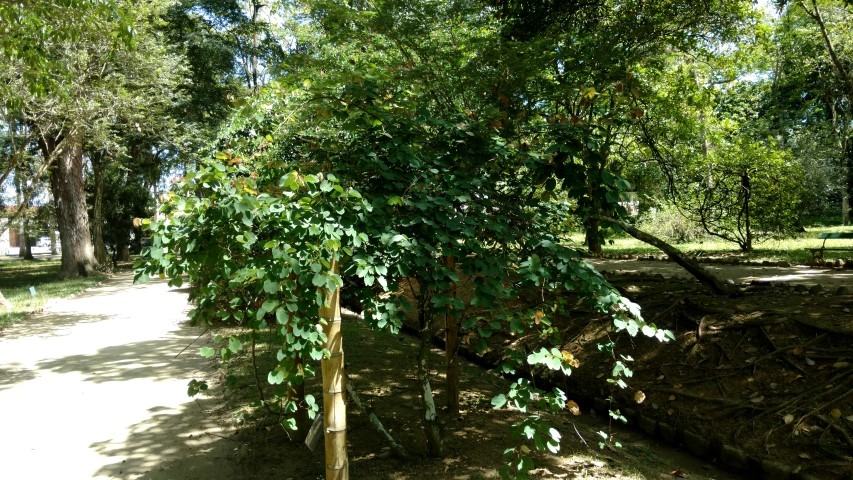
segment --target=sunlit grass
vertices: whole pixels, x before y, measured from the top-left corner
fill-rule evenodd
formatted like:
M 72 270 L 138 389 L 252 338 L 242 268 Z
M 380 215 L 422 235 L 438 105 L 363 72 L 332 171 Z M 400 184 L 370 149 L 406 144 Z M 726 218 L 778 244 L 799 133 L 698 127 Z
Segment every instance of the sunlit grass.
M 752 252 L 748 253 L 741 252 L 736 244 L 712 237 L 699 241 L 672 244 L 683 252 L 706 257 L 723 257 L 754 261 L 786 261 L 792 263 L 805 263 L 812 258 L 808 248 L 820 248 L 824 241 L 817 238 L 819 233 L 830 232 L 840 232 L 853 233 L 853 226 L 834 226 L 832 227 L 821 227 L 807 228 L 807 232 L 786 239 L 769 239 L 756 243 Z M 603 249 L 605 256 L 632 255 L 655 255 L 663 253 L 654 247 L 626 235 L 608 240 Z M 826 248 L 846 248 L 853 249 L 853 239 L 833 239 L 826 242 Z M 825 254 L 825 260 L 845 259 L 853 258 L 853 251 L 837 251 L 827 250 Z M 576 233 L 570 236 L 570 242 L 579 245 L 583 245 L 583 233 Z
M 78 293 L 103 281 L 107 277 L 103 275 L 95 275 L 85 278 L 80 278 L 65 280 L 59 280 L 60 261 L 54 260 L 40 260 L 26 261 L 3 257 L 0 261 L 0 291 L 13 306 L 12 312 L 7 312 L 0 306 L 0 329 L 19 320 L 31 313 L 40 310 L 50 298 L 62 298 Z M 31 294 L 30 287 L 34 287 L 35 295 Z

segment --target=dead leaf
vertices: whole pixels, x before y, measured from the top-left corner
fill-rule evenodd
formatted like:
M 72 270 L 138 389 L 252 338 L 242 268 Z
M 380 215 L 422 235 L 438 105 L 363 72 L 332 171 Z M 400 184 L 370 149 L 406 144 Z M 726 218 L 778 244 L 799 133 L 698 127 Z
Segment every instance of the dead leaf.
M 673 477 L 681 478 L 685 478 L 686 476 L 684 472 L 682 470 L 678 469 L 670 473 Z
M 635 393 L 634 398 L 635 402 L 639 404 L 643 403 L 643 402 L 646 398 L 646 397 L 645 393 L 639 390 Z
M 755 403 L 759 403 L 763 401 L 765 397 L 763 396 L 760 396 L 750 399 L 750 402 Z
M 676 389 L 680 389 L 684 386 L 681 384 L 676 384 L 672 386 Z
M 670 395 L 668 398 L 669 401 L 674 401 L 676 398 L 676 396 L 674 395 Z
M 665 377 L 666 376 L 662 374 L 657 377 L 657 381 L 662 381 Z
M 842 368 L 846 367 L 850 365 L 850 363 L 845 361 L 840 361 L 842 362 L 837 362 L 832 365 L 833 368 Z
M 799 454 L 798 457 L 802 459 L 811 459 L 811 455 L 805 452 L 803 452 Z
M 831 410 L 830 415 L 832 418 L 836 419 L 840 419 L 841 417 L 841 413 L 840 409 L 836 408 L 835 408 Z
M 794 355 L 798 356 L 803 354 L 804 350 L 804 347 L 800 346 L 798 346 L 794 348 L 791 353 Z
M 530 448 L 525 445 L 521 445 L 520 449 L 525 455 L 530 453 L 531 452 Z
M 540 310 L 536 312 L 533 318 L 535 324 L 538 325 L 542 322 L 541 321 L 544 317 L 544 312 Z
M 783 420 L 786 425 L 791 423 L 794 419 L 794 417 L 792 414 L 788 414 L 783 417 Z
M 814 366 L 816 363 L 815 361 L 807 357 L 805 359 L 805 363 L 810 366 Z
M 580 415 L 580 410 L 579 405 L 574 401 L 570 400 L 566 403 L 566 407 L 570 412 L 571 413 L 576 416 Z

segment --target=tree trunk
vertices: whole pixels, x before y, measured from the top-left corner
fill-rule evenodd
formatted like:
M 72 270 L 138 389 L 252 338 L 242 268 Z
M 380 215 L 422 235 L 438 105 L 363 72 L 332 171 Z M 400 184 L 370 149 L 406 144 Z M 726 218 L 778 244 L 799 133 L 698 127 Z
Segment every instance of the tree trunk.
M 48 223 L 50 243 L 50 251 L 51 255 L 57 255 L 59 252 L 59 247 L 57 235 L 59 205 L 55 193 L 58 189 L 58 175 L 54 169 L 49 173 L 50 185 L 50 200 L 53 206 L 53 211 L 49 218 Z
M 748 173 L 741 174 L 741 187 L 743 191 L 744 199 L 743 208 L 745 231 L 743 236 L 744 242 L 741 249 L 745 252 L 749 252 L 752 251 L 751 210 L 751 181 Z
M 585 242 L 590 253 L 596 256 L 600 256 L 602 253 L 602 246 L 600 238 L 600 223 L 597 217 L 589 217 L 584 220 L 585 238 Z
M 715 294 L 720 295 L 731 295 L 735 293 L 734 288 L 724 283 L 694 260 L 690 258 L 666 242 L 650 234 L 641 231 L 631 225 L 616 219 L 601 217 L 601 220 L 618 226 L 635 238 L 639 240 L 654 246 L 667 254 L 671 260 L 681 266 L 692 275 L 710 291 Z
M 448 412 L 454 417 L 459 414 L 459 372 L 460 372 L 457 353 L 459 344 L 458 339 L 458 320 L 452 310 L 448 310 L 445 316 L 445 347 L 447 398 L 447 404 Z M 455 272 L 455 260 L 453 256 L 448 256 L 446 260 L 447 266 L 451 272 Z M 456 285 L 452 284 L 448 291 L 448 296 L 452 298 L 456 296 Z
M 29 230 L 29 218 L 24 217 L 22 224 L 21 245 L 19 249 L 19 256 L 26 260 L 34 260 L 32 252 L 32 247 L 28 230 Z
M 422 415 L 422 420 L 429 456 L 438 458 L 443 456 L 443 448 L 437 410 L 429 379 L 430 370 L 429 365 L 429 356 L 432 343 L 433 332 L 432 325 L 432 314 L 429 307 L 426 292 L 422 291 L 419 294 L 418 311 L 420 328 L 419 333 L 420 344 L 417 356 L 417 375 L 420 388 Z
M 326 469 L 326 480 L 349 480 L 346 441 L 346 429 L 347 425 L 345 395 L 345 378 L 341 325 L 340 298 L 340 289 L 336 289 L 327 293 L 325 306 L 320 308 L 319 315 L 327 339 L 324 347 L 329 351 L 330 356 L 321 360 L 323 391 L 324 436 Z M 338 274 L 337 260 L 332 260 L 331 271 Z
M 60 152 L 56 152 L 58 164 L 53 174 L 59 174 L 55 184 L 55 197 L 58 201 L 58 210 L 57 214 L 60 237 L 62 257 L 60 275 L 62 279 L 91 275 L 97 263 L 93 254 L 85 196 L 83 172 L 82 140 L 79 135 L 66 139 Z
M 107 253 L 103 238 L 103 200 L 104 178 L 104 156 L 101 152 L 91 157 L 91 161 L 93 169 L 94 185 L 95 189 L 93 207 L 92 230 L 92 239 L 94 243 L 94 256 L 98 263 L 103 264 L 107 263 Z
M 308 412 L 305 406 L 305 383 L 303 374 L 298 375 L 303 379 L 295 384 L 290 384 L 288 387 L 287 396 L 289 400 L 296 402 L 297 408 L 293 415 L 296 425 L 296 430 L 287 432 L 291 440 L 300 443 L 304 441 L 311 426 L 311 422 L 308 417 Z M 304 372 L 304 361 L 301 355 L 295 358 L 298 372 Z

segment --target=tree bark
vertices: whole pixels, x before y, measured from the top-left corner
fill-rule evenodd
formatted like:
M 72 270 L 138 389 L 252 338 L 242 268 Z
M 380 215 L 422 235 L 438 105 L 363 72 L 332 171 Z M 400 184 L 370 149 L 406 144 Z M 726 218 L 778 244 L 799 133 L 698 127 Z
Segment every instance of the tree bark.
M 58 175 L 56 181 L 52 183 L 55 188 L 54 195 L 58 202 L 57 216 L 60 236 L 62 258 L 60 273 L 60 278 L 64 279 L 92 275 L 97 264 L 93 252 L 85 196 L 83 177 L 82 139 L 78 133 L 64 141 L 60 151 L 55 153 L 57 157 L 57 169 L 52 173 Z
M 94 193 L 92 227 L 92 234 L 94 245 L 94 256 L 98 263 L 103 264 L 107 263 L 107 253 L 103 237 L 103 201 L 104 179 L 104 166 L 105 162 L 103 153 L 99 153 L 91 156 L 91 161 L 93 169 L 94 185 L 95 189 Z
M 349 480 L 346 441 L 346 431 L 347 425 L 344 382 L 345 378 L 341 323 L 340 300 L 340 289 L 336 289 L 327 293 L 325 306 L 319 308 L 319 315 L 327 339 L 325 346 L 331 356 L 321 359 L 321 366 L 323 389 L 324 438 L 326 469 L 326 480 Z M 336 260 L 332 260 L 331 271 L 338 274 L 338 266 Z
M 458 320 L 452 310 L 448 310 L 445 316 L 445 347 L 447 402 L 448 413 L 453 416 L 459 415 L 459 374 L 460 372 L 457 353 L 459 344 L 458 339 Z M 455 260 L 453 256 L 448 256 L 446 260 L 447 267 L 453 272 L 455 271 Z M 452 298 L 456 296 L 456 285 L 452 284 L 448 291 L 448 296 Z
M 600 216 L 600 220 L 609 223 L 616 225 L 635 238 L 639 240 L 654 246 L 667 254 L 669 258 L 682 267 L 708 289 L 708 290 L 717 295 L 731 295 L 735 293 L 735 289 L 723 282 L 703 267 L 697 262 L 684 254 L 666 242 L 650 234 L 641 231 L 635 227 L 619 220 Z
M 443 448 L 437 410 L 429 379 L 430 370 L 429 365 L 429 357 L 433 336 L 432 313 L 428 304 L 426 292 L 422 291 L 419 294 L 418 311 L 420 328 L 419 333 L 420 344 L 417 356 L 417 375 L 420 391 L 422 414 L 422 420 L 429 456 L 439 458 L 443 456 Z

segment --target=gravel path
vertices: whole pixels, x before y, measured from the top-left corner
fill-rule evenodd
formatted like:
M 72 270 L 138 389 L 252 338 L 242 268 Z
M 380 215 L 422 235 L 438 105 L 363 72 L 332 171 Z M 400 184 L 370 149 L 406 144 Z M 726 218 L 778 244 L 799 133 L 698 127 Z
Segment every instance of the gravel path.
M 183 325 L 188 307 L 185 293 L 168 287 L 164 281 L 133 286 L 131 274 L 122 274 L 74 298 L 52 302 L 43 312 L 1 332 L 0 340 L 0 478 L 14 480 L 114 478 L 127 479 L 207 479 L 234 478 L 229 457 L 235 445 L 220 439 L 224 434 L 211 416 L 204 413 L 205 405 L 186 396 L 186 384 L 206 366 L 195 345 L 179 353 L 199 336 L 200 331 Z

